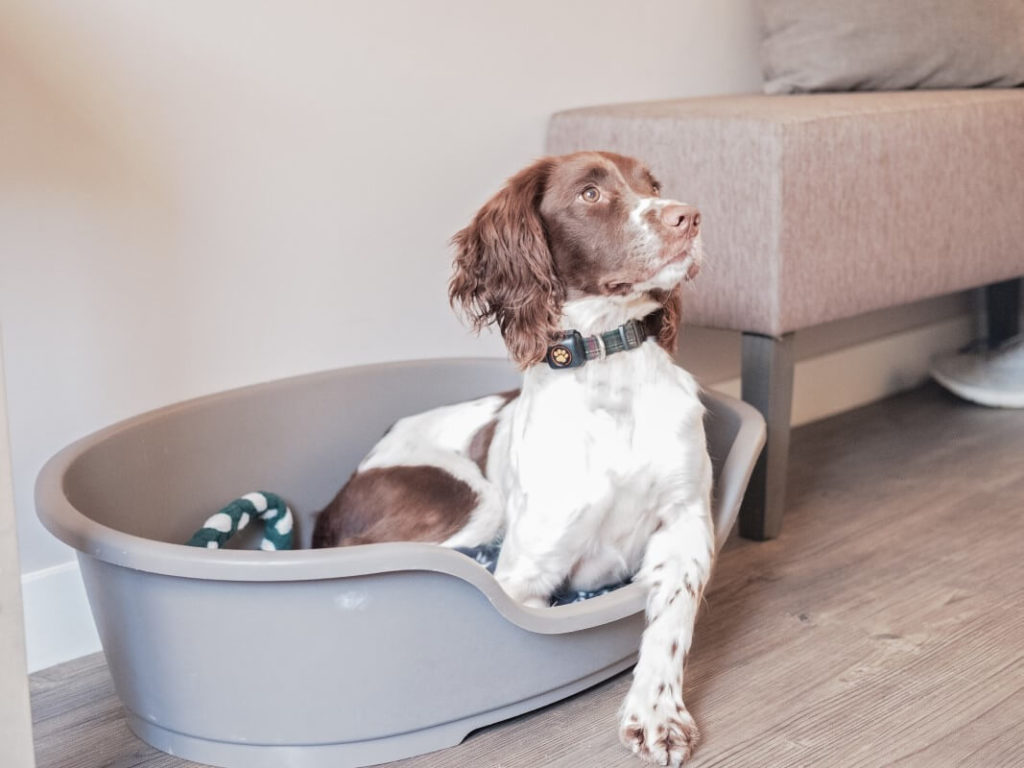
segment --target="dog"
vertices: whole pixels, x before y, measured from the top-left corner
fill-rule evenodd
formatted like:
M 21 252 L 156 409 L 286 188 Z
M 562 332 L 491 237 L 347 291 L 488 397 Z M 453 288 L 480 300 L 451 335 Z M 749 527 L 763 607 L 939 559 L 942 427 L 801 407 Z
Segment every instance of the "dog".
M 587 590 L 631 577 L 647 589 L 646 624 L 631 686 L 620 711 L 619 740 L 641 758 L 654 764 L 678 766 L 692 754 L 699 732 L 683 701 L 683 673 L 698 607 L 716 555 L 710 505 L 713 469 L 707 452 L 698 384 L 674 360 L 682 284 L 696 276 L 703 259 L 700 213 L 694 207 L 662 197 L 658 181 L 640 161 L 605 151 L 542 158 L 512 177 L 453 239 L 455 254 L 449 301 L 469 317 L 475 329 L 496 324 L 512 358 L 523 371 L 522 389 L 440 408 L 399 420 L 367 456 L 338 495 L 316 520 L 314 547 L 401 540 L 437 542 L 450 547 L 475 547 L 504 537 L 494 576 L 509 595 L 528 606 L 544 606 L 559 587 Z

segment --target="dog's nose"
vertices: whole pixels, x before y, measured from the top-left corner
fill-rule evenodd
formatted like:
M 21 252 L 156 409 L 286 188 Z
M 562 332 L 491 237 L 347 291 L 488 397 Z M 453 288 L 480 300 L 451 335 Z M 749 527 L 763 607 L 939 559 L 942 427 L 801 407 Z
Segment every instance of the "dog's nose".
M 663 208 L 661 212 L 661 221 L 668 227 L 674 230 L 680 235 L 691 238 L 696 236 L 699 232 L 701 218 L 700 213 L 695 207 L 683 204 L 671 204 Z

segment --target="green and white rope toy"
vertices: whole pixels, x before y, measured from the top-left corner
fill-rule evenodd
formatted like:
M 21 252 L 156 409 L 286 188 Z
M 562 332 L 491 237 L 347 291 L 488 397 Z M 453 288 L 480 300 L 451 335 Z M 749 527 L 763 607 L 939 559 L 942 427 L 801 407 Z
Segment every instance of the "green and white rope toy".
M 260 545 L 260 550 L 271 551 L 292 549 L 293 537 L 293 515 L 283 500 L 275 494 L 267 492 L 253 492 L 236 499 L 207 519 L 202 527 L 192 537 L 186 545 L 214 549 L 220 549 L 232 535 L 245 528 L 253 517 L 258 517 L 264 525 L 264 535 Z

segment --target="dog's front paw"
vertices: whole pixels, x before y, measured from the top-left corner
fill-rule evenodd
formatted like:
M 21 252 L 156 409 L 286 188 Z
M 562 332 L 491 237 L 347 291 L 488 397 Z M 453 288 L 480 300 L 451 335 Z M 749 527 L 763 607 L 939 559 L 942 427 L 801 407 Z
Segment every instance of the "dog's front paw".
M 677 702 L 667 695 L 654 696 L 645 703 L 631 693 L 623 708 L 619 731 L 620 742 L 643 760 L 657 765 L 678 767 L 690 757 L 699 737 L 698 729 L 694 720 L 681 701 Z

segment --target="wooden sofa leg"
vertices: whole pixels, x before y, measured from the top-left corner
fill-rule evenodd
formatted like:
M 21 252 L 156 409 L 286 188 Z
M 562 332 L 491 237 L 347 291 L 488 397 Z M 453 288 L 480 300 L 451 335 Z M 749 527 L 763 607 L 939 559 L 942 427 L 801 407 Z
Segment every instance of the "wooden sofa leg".
M 994 348 L 1020 333 L 1021 296 L 1023 277 L 992 284 L 985 287 L 985 306 L 988 332 L 987 336 L 989 348 Z
M 759 540 L 772 539 L 780 534 L 784 508 L 790 434 L 794 363 L 793 354 L 793 333 L 778 338 L 751 333 L 744 333 L 742 339 L 742 399 L 759 410 L 765 418 L 767 425 L 767 439 L 765 447 L 755 467 L 739 516 L 740 532 L 743 537 Z

